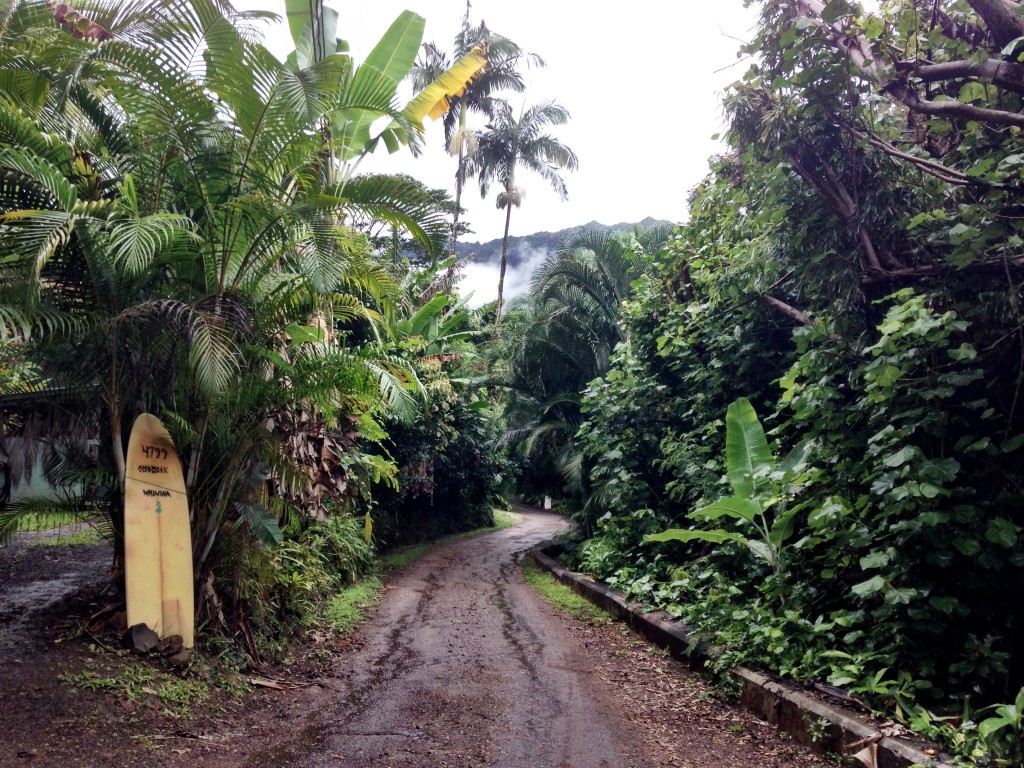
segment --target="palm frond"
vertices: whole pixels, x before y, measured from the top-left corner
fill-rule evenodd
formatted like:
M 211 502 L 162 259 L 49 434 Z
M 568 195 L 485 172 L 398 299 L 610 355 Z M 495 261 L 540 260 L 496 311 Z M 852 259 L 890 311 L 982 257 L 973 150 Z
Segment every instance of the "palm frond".
M 447 243 L 448 227 L 446 216 L 429 193 L 407 178 L 383 175 L 356 176 L 345 185 L 329 192 L 325 200 L 335 202 L 339 208 L 361 212 L 379 221 L 385 221 L 402 231 L 406 231 L 416 240 L 426 247 L 430 255 L 441 253 Z

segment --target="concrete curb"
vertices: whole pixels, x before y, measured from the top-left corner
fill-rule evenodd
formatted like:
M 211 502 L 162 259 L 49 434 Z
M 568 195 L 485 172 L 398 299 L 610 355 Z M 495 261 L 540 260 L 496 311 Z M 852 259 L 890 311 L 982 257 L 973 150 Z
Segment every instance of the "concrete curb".
M 752 670 L 737 666 L 730 673 L 741 687 L 741 705 L 788 733 L 794 740 L 817 751 L 857 756 L 868 768 L 904 768 L 917 765 L 933 768 L 953 768 L 949 756 L 940 754 L 935 746 L 919 739 L 899 739 L 883 735 L 873 721 L 860 713 L 818 700 L 788 681 L 774 680 Z M 626 600 L 623 595 L 597 583 L 585 575 L 572 572 L 560 565 L 545 552 L 558 546 L 548 541 L 532 549 L 528 553 L 538 565 L 552 573 L 557 579 L 613 616 L 626 622 L 630 628 L 654 644 L 669 649 L 673 656 L 695 668 L 703 667 L 709 651 L 694 636 L 691 628 L 681 624 L 664 612 L 645 613 L 640 605 Z

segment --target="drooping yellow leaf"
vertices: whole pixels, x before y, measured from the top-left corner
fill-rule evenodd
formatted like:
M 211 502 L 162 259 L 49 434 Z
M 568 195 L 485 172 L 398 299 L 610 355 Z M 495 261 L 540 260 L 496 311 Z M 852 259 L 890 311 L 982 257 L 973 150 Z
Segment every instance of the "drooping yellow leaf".
M 427 117 L 436 119 L 444 114 L 448 109 L 451 99 L 460 96 L 475 77 L 481 73 L 487 64 L 486 54 L 483 46 L 478 45 L 469 53 L 461 58 L 420 93 L 402 110 L 406 116 L 420 123 Z

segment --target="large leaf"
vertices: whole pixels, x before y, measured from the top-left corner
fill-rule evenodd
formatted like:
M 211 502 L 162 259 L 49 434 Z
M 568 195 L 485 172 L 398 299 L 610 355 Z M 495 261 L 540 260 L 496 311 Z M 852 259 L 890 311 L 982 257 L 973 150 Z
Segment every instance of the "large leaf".
M 726 516 L 747 521 L 752 523 L 756 516 L 762 512 L 760 504 L 752 499 L 733 497 L 726 497 L 715 502 L 708 506 L 692 512 L 689 516 L 693 519 L 714 520 Z
M 438 315 L 443 312 L 450 301 L 450 297 L 446 294 L 438 294 L 420 308 L 409 318 L 399 323 L 399 330 L 408 336 L 422 336 L 432 321 L 436 321 Z
M 404 108 L 403 113 L 413 121 L 420 123 L 427 117 L 436 119 L 445 113 L 448 109 L 451 98 L 461 95 L 469 84 L 486 66 L 487 60 L 483 50 L 477 47 L 454 63 L 452 67 L 442 74 L 422 91 Z
M 789 478 L 802 472 L 807 466 L 810 455 L 814 446 L 813 442 L 809 440 L 804 440 L 791 450 L 779 467 L 785 478 Z
M 385 34 L 366 58 L 362 65 L 375 69 L 396 84 L 402 81 L 412 68 L 422 39 L 426 20 L 410 11 L 404 11 L 399 15 Z
M 409 11 L 403 11 L 356 71 L 353 79 L 352 90 L 357 93 L 367 89 L 366 82 L 374 83 L 378 100 L 388 103 L 394 98 L 398 85 L 411 69 L 422 38 L 425 23 L 423 18 Z M 370 130 L 373 123 L 386 113 L 382 110 L 359 107 L 344 110 L 335 118 L 333 131 L 344 136 L 343 142 L 347 151 L 343 153 L 342 161 L 374 147 L 376 142 L 371 141 Z M 397 125 L 393 122 L 387 130 L 393 133 Z
M 737 497 L 752 498 L 765 481 L 771 469 L 773 462 L 764 431 L 750 402 L 745 398 L 740 398 L 728 406 L 726 418 L 727 429 L 726 448 L 727 467 L 729 482 Z
M 255 535 L 265 546 L 273 547 L 281 543 L 284 537 L 276 517 L 268 509 L 258 502 L 237 504 L 238 510 L 249 525 Z
M 685 542 L 697 540 L 715 543 L 722 543 L 728 541 L 733 541 L 746 544 L 747 539 L 739 534 L 721 530 L 708 531 L 679 529 L 669 529 L 660 533 L 645 536 L 644 541 L 652 542 L 681 541 Z
M 333 9 L 321 4 L 318 15 L 314 13 L 316 4 L 311 0 L 285 0 L 286 14 L 295 49 L 289 56 L 286 64 L 291 69 L 303 69 L 330 54 L 347 51 L 347 44 L 337 38 L 338 13 Z
M 784 510 L 777 515 L 769 532 L 769 541 L 775 550 L 780 550 L 784 542 L 792 536 L 795 529 L 796 517 L 800 507 L 797 504 Z

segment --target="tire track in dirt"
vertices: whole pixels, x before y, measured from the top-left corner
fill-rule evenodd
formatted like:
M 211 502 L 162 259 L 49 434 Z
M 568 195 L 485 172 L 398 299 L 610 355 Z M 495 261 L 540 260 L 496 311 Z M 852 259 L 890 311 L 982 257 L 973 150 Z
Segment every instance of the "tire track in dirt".
M 321 691 L 307 696 L 311 713 L 284 743 L 258 746 L 242 764 L 266 768 L 283 766 L 367 768 L 371 766 L 401 766 L 405 768 L 483 765 L 504 767 L 619 768 L 645 765 L 621 715 L 590 674 L 591 670 L 559 618 L 522 581 L 518 565 L 525 551 L 565 526 L 556 515 L 526 510 L 522 525 L 450 544 L 433 551 L 392 580 L 382 603 L 359 632 L 366 645 L 345 657 L 336 675 Z

